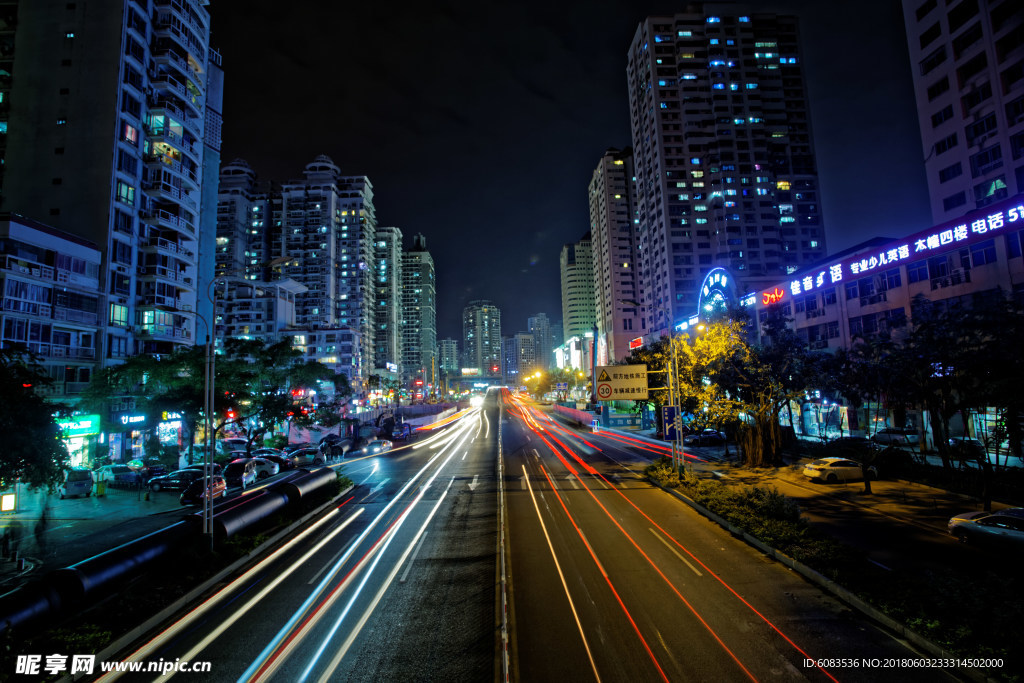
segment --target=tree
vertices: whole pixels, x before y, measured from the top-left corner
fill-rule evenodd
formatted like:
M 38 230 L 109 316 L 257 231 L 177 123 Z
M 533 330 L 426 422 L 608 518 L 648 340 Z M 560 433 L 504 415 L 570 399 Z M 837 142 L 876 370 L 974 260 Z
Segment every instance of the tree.
M 4 446 L 0 453 L 0 487 L 6 487 L 19 480 L 33 487 L 44 487 L 52 492 L 60 481 L 69 456 L 60 427 L 54 417 L 55 413 L 68 415 L 67 406 L 48 403 L 37 392 L 40 387 L 51 385 L 52 381 L 38 363 L 38 358 L 24 350 L 1 348 L 0 353 L 0 438 Z

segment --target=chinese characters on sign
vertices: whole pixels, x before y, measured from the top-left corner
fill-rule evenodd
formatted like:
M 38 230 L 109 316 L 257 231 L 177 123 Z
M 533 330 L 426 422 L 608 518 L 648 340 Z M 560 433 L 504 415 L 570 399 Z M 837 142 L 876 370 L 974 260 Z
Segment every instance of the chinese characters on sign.
M 644 399 L 648 398 L 647 377 L 647 365 L 598 366 L 596 392 L 598 400 L 617 400 Z
M 1024 205 L 1004 206 L 985 215 L 960 222 L 948 223 L 910 237 L 905 242 L 859 258 L 829 265 L 816 273 L 808 274 L 790 282 L 789 290 L 793 296 L 813 291 L 821 287 L 842 281 L 845 274 L 860 276 L 877 268 L 901 263 L 909 259 L 927 256 L 930 251 L 944 249 L 950 245 L 968 242 L 973 237 L 985 236 L 1010 224 L 1024 224 Z M 775 304 L 782 299 L 782 290 L 776 288 L 762 292 L 761 301 L 763 305 Z

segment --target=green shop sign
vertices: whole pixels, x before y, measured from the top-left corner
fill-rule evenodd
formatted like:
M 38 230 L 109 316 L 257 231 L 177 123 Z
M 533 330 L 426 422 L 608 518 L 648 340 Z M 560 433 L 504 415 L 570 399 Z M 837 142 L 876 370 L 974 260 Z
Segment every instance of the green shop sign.
M 64 420 L 58 420 L 58 424 L 63 431 L 65 437 L 73 437 L 95 435 L 101 433 L 100 424 L 101 418 L 99 414 L 91 414 L 77 416 Z

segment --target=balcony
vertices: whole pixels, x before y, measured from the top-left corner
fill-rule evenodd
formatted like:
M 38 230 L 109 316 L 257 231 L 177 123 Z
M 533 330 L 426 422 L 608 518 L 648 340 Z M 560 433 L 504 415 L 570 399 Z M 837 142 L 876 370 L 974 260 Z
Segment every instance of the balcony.
M 53 320 L 78 323 L 89 325 L 97 325 L 99 321 L 98 313 L 92 312 L 58 306 L 53 309 Z
M 142 251 L 146 253 L 154 252 L 171 256 L 178 260 L 183 261 L 190 265 L 195 265 L 195 253 L 185 248 L 179 244 L 163 238 L 151 238 L 142 244 Z
M 52 307 L 48 304 L 9 298 L 3 299 L 3 309 L 7 311 L 50 318 L 52 314 Z
M 54 280 L 54 268 L 11 255 L 5 255 L 0 263 L 0 267 L 4 270 L 49 280 Z
M 948 276 L 933 278 L 931 280 L 931 288 L 933 291 L 942 288 L 959 285 L 971 282 L 970 270 L 964 269 L 957 269 L 950 272 Z
M 861 306 L 866 306 L 886 302 L 887 300 L 887 295 L 885 291 L 879 292 L 873 295 L 860 297 L 860 302 Z

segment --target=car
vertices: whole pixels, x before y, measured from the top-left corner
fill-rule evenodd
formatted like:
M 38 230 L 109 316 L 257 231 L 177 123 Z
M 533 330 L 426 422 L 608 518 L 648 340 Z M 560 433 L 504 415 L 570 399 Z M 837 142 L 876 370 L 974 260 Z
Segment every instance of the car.
M 987 454 L 987 450 L 983 442 L 974 438 L 964 436 L 951 438 L 948 441 L 951 451 L 963 459 L 969 459 L 976 460 L 985 458 Z
M 959 514 L 951 518 L 948 523 L 948 532 L 961 542 L 1009 550 L 1024 551 L 1024 507 L 1001 509 L 995 512 L 977 511 Z
M 248 446 L 248 439 L 237 437 L 222 439 L 218 444 L 221 452 L 227 454 L 237 450 L 245 450 Z
M 406 440 L 411 436 L 412 430 L 411 425 L 407 423 L 401 423 L 396 425 L 392 431 L 391 439 L 396 440 Z
M 362 452 L 368 454 L 376 454 L 392 450 L 392 442 L 384 439 L 376 439 L 368 442 L 362 447 Z
M 290 452 L 287 457 L 292 460 L 296 467 L 302 467 L 312 465 L 322 465 L 326 463 L 326 455 L 317 447 L 308 445 L 296 449 Z
M 294 461 L 283 455 L 274 455 L 266 454 L 259 456 L 263 459 L 277 464 L 279 468 L 279 471 L 283 471 L 295 469 L 295 465 Z
M 203 473 L 201 469 L 181 469 L 168 474 L 154 477 L 148 481 L 148 486 L 152 491 L 169 490 L 184 490 L 194 481 L 202 477 Z
M 205 500 L 207 489 L 209 487 L 211 499 L 215 499 L 226 495 L 227 485 L 225 479 L 221 476 L 215 475 L 212 477 L 198 478 L 191 483 L 180 495 L 180 501 L 182 505 L 190 505 L 199 504 Z
M 837 457 L 826 457 L 808 463 L 803 470 L 803 474 L 813 480 L 824 481 L 830 483 L 861 479 L 865 471 L 869 479 L 877 479 L 877 470 L 873 465 L 869 465 L 862 471 L 861 463 L 849 459 Z
M 244 489 L 247 486 L 255 483 L 257 478 L 256 465 L 252 459 L 246 458 L 239 458 L 231 461 L 224 469 L 223 476 L 228 486 L 239 486 Z
M 103 465 L 94 472 L 95 481 L 103 481 L 109 486 L 134 486 L 141 483 L 142 479 L 138 472 L 124 464 Z
M 920 438 L 916 431 L 912 429 L 886 428 L 876 432 L 870 439 L 875 443 L 881 445 L 914 446 L 920 443 Z
M 280 471 L 280 467 L 276 462 L 260 457 L 255 457 L 251 459 L 255 465 L 257 479 L 264 479 L 268 477 L 276 475 Z
M 64 480 L 59 489 L 61 499 L 68 497 L 77 497 L 83 495 L 87 497 L 91 496 L 94 482 L 93 473 L 91 470 L 84 468 L 72 468 L 66 472 Z
M 284 454 L 282 450 L 276 448 L 266 447 L 262 447 L 257 449 L 252 450 L 251 453 L 253 457 L 264 457 L 269 455 L 280 456 Z
M 205 466 L 201 461 L 197 463 L 183 468 L 181 469 L 198 470 L 202 472 L 204 468 L 211 470 L 213 475 L 222 475 L 222 469 L 221 465 L 214 463 Z
M 705 429 L 699 433 L 691 433 L 684 436 L 683 441 L 684 445 L 699 446 L 706 446 L 721 445 L 725 444 L 727 439 L 725 433 L 712 429 Z

